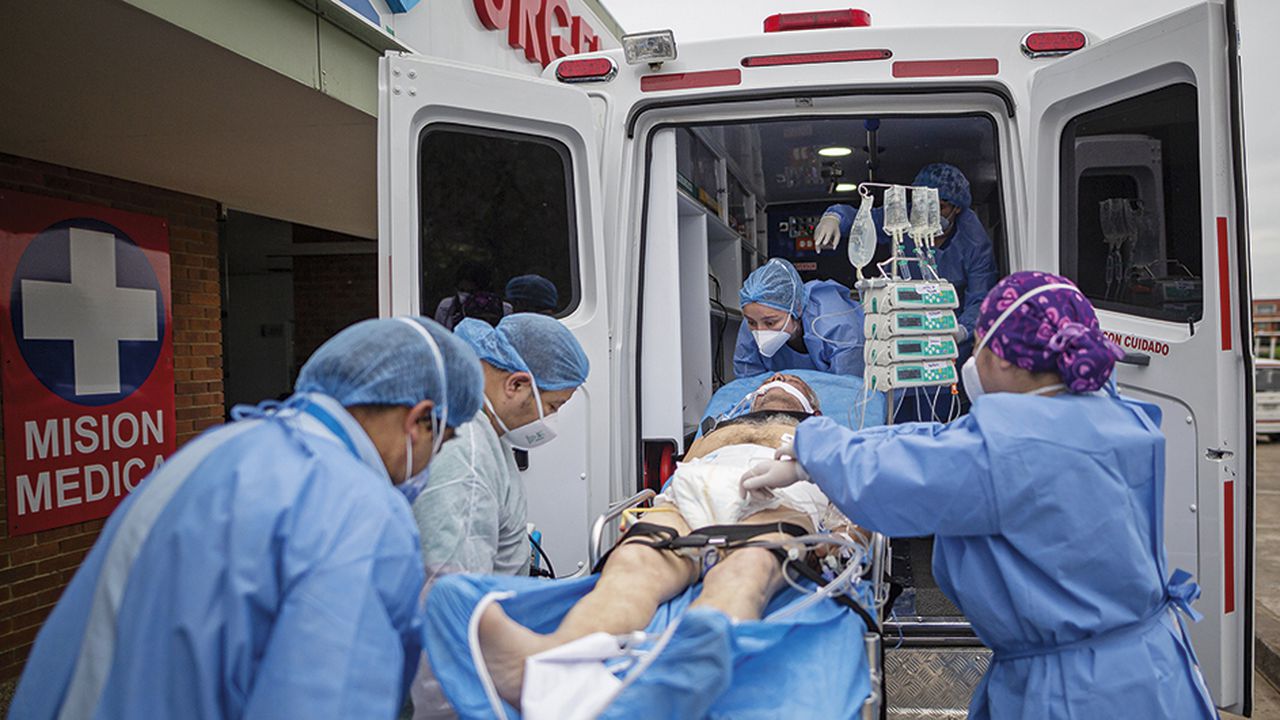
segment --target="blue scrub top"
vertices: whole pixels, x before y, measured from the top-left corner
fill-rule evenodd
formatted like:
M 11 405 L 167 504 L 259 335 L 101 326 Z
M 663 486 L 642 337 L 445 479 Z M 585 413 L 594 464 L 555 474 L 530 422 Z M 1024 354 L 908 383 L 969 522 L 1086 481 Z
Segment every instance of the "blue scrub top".
M 206 432 L 170 458 L 119 505 L 39 634 L 12 703 L 11 717 L 38 720 L 67 716 L 102 718 L 351 718 L 395 718 L 419 658 L 421 625 L 416 605 L 424 580 L 415 525 L 406 498 L 393 487 L 374 445 L 354 419 L 332 398 L 307 394 L 323 415 L 299 412 L 292 402 L 278 415 L 240 421 Z
M 797 429 L 795 445 L 799 461 L 829 498 L 857 524 L 893 536 L 936 535 L 933 572 L 943 592 L 961 609 L 995 656 L 971 703 L 970 718 L 1217 718 L 1200 675 L 1193 649 L 1171 606 L 1187 608 L 1199 589 L 1166 571 L 1163 538 L 1164 437 L 1157 428 L 1157 407 L 1100 395 L 1041 397 L 1002 393 L 978 397 L 970 414 L 950 424 L 916 423 L 853 432 L 823 417 L 806 420 Z
M 734 373 L 738 378 L 762 373 L 804 369 L 861 377 L 864 371 L 864 313 L 861 305 L 850 297 L 850 290 L 838 282 L 814 280 L 805 284 L 807 295 L 800 320 L 804 328 L 804 342 L 807 352 L 799 352 L 786 345 L 769 358 L 762 356 L 745 319 L 741 323 L 734 353 Z
M 967 358 L 973 348 L 973 334 L 982 301 L 999 279 L 992 242 L 975 213 L 965 208 L 956 219 L 956 230 L 953 236 L 934 251 L 939 275 L 952 283 L 957 292 L 960 304 L 956 312 L 959 322 L 968 332 L 968 337 L 960 345 L 960 362 Z M 847 239 L 857 212 L 853 206 L 838 204 L 829 207 L 824 213 L 839 216 L 841 237 Z M 883 207 L 872 210 L 879 245 L 888 244 L 892 239 L 883 232 Z M 909 272 L 912 277 L 921 279 L 919 263 L 910 263 Z M 908 254 L 914 257 L 914 241 L 907 237 L 904 242 Z

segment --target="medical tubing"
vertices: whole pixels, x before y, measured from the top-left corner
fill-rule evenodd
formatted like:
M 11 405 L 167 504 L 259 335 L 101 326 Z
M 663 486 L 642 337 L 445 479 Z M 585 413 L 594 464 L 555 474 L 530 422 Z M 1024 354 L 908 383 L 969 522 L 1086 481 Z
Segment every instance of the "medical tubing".
M 835 578 L 832 582 L 818 588 L 815 592 L 763 619 L 767 622 L 774 622 L 786 618 L 804 611 L 825 599 L 830 598 L 847 588 L 851 588 L 853 580 L 860 567 L 859 563 L 850 563 L 842 573 Z
M 535 541 L 530 534 L 529 538 L 531 546 L 536 550 L 538 554 L 546 565 L 546 571 L 549 575 L 549 579 L 556 579 L 556 575 L 551 561 L 541 546 L 539 542 Z
M 852 347 L 860 344 L 854 341 L 844 341 L 832 339 L 825 336 L 818 332 L 817 327 L 819 321 L 825 318 L 842 315 L 854 314 L 858 312 L 860 308 L 853 308 L 844 310 L 834 311 L 822 314 L 814 318 L 810 323 L 810 332 L 818 339 L 837 347 Z
M 488 606 L 496 602 L 514 597 L 516 593 L 512 591 L 491 592 L 482 597 L 473 610 L 468 623 L 468 643 L 472 661 L 495 717 L 501 720 L 508 720 L 503 700 L 498 694 L 483 657 L 483 653 L 479 645 L 478 634 L 478 628 L 481 616 Z
M 605 708 L 612 704 L 624 691 L 634 683 L 636 679 L 654 663 L 667 646 L 681 622 L 683 615 L 676 617 L 664 631 L 648 654 L 632 666 L 620 683 L 603 706 Z

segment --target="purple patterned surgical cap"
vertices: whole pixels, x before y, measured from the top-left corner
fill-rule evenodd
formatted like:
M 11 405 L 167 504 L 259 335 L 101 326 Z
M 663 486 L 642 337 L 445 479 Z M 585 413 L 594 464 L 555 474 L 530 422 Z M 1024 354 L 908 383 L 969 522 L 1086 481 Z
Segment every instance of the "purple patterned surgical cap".
M 1057 372 L 1072 393 L 1094 392 L 1104 386 L 1116 363 L 1125 354 L 1102 333 L 1094 308 L 1070 280 L 1057 275 L 1035 271 L 1013 273 L 1002 280 L 990 291 L 982 304 L 975 331 L 986 340 L 986 346 L 1002 359 L 1030 372 Z M 1002 314 L 1021 297 L 1041 286 L 1058 284 L 1073 286 L 1042 291 L 1021 304 L 997 327 L 994 336 L 985 338 L 991 327 Z

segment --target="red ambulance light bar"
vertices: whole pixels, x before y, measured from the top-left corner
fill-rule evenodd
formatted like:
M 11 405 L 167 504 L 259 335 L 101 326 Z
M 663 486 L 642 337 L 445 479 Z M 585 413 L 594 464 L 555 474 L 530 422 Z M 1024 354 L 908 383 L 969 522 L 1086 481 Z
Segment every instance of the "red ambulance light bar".
M 887 49 L 833 51 L 790 54 L 785 54 L 745 57 L 741 63 L 744 67 L 765 67 L 839 62 L 849 62 L 890 59 L 893 53 Z
M 1084 48 L 1087 42 L 1086 36 L 1080 31 L 1057 31 L 1055 32 L 1037 32 L 1028 34 L 1022 41 L 1023 52 L 1029 57 L 1033 58 L 1065 55 Z
M 556 68 L 556 78 L 563 83 L 605 82 L 613 79 L 617 73 L 616 64 L 609 58 L 588 58 L 562 61 Z
M 764 21 L 764 33 L 820 29 L 858 27 L 869 27 L 871 23 L 870 14 L 864 10 L 854 9 L 820 11 L 797 13 L 781 13 L 767 17 Z
M 735 86 L 741 84 L 741 71 L 736 68 L 728 69 L 682 73 L 672 73 L 642 76 L 640 86 L 642 92 L 652 92 L 682 89 L 702 88 L 722 86 Z

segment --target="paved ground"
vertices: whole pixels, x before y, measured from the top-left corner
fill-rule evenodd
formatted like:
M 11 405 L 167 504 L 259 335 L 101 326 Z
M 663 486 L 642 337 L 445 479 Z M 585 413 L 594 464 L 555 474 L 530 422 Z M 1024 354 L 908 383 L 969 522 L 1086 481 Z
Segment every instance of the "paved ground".
M 1257 465 L 1256 520 L 1256 598 L 1259 609 L 1265 609 L 1280 618 L 1280 442 L 1261 441 L 1258 447 Z
M 1269 442 L 1262 440 L 1258 445 L 1255 529 L 1255 560 L 1256 632 L 1260 641 L 1256 659 L 1259 673 L 1256 679 L 1256 704 L 1253 718 L 1266 720 L 1280 720 L 1280 693 L 1262 677 L 1264 668 L 1273 682 L 1280 679 L 1280 667 L 1275 658 L 1280 651 L 1280 442 Z

